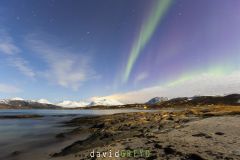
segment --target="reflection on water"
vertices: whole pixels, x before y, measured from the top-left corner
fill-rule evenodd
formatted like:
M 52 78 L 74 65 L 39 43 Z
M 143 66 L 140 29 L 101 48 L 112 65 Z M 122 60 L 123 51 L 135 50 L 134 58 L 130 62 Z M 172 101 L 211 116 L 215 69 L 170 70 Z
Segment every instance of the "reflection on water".
M 23 110 L 13 110 L 0 110 L 0 115 L 17 115 L 36 114 L 45 116 L 41 118 L 27 119 L 0 119 L 0 149 L 1 153 L 9 154 L 17 148 L 21 147 L 33 142 L 39 143 L 39 141 L 43 141 L 49 139 L 49 137 L 53 138 L 56 134 L 65 131 L 70 128 L 59 127 L 61 122 L 69 120 L 74 117 L 89 116 L 102 115 L 119 113 L 132 112 L 139 112 L 139 110 L 129 110 L 127 109 L 123 110 L 119 109 L 109 110 L 39 110 L 35 109 Z M 150 112 L 145 110 L 142 112 Z M 1 155 L 0 157 L 6 155 Z

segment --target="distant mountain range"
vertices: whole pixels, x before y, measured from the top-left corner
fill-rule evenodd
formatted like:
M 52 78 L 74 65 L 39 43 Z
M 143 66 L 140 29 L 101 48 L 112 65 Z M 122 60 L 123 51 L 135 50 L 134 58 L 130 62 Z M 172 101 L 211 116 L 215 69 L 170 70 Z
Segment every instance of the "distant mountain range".
M 66 108 L 72 108 L 81 107 L 85 107 L 89 105 L 89 103 L 88 102 L 78 101 L 64 101 L 62 102 L 56 104 L 56 105 Z
M 156 108 L 171 107 L 175 107 L 180 106 L 178 107 L 185 106 L 183 107 L 190 106 L 198 106 L 209 105 L 207 106 L 216 105 L 240 105 L 240 94 L 229 94 L 231 95 L 221 96 L 203 96 L 185 97 L 175 98 L 165 101 L 158 102 L 154 104 L 151 105 L 152 108 Z
M 81 107 L 100 106 L 109 106 L 122 105 L 124 104 L 119 102 L 119 101 L 111 99 L 101 98 L 95 98 L 95 99 L 89 102 L 81 101 L 65 101 L 55 104 L 62 107 L 70 108 Z
M 89 102 L 81 101 L 63 101 L 59 103 L 52 103 L 45 99 L 35 100 L 25 100 L 21 98 L 17 97 L 16 98 L 8 99 L 1 99 L 0 102 L 0 108 L 12 108 L 16 109 L 20 108 L 24 109 L 29 108 L 33 108 L 54 109 L 73 108 L 85 107 L 98 106 L 109 106 L 124 105 L 118 101 L 112 99 L 100 98 L 96 98 L 93 100 Z
M 36 100 L 26 100 L 19 98 L 14 98 L 10 99 L 4 99 L 0 100 L 0 110 L 1 108 L 6 109 L 4 108 L 9 109 L 60 109 L 62 108 L 58 106 L 53 104 L 47 103 L 45 103 L 49 101 L 47 101 L 42 99 L 40 100 L 34 101 Z
M 151 99 L 147 102 L 144 104 L 123 104 L 116 100 L 103 98 L 96 98 L 89 102 L 79 101 L 65 101 L 58 103 L 52 103 L 47 100 L 43 99 L 37 100 L 25 100 L 21 98 L 3 99 L 0 100 L 0 109 L 53 109 L 76 108 L 86 108 L 90 109 L 93 108 L 98 109 L 103 108 L 103 109 L 126 108 L 133 108 L 140 109 L 145 108 L 152 109 L 169 107 L 184 106 L 190 106 L 213 105 L 240 105 L 240 94 L 230 94 L 232 95 L 220 96 L 203 96 L 185 97 L 175 98 L 168 100 L 167 98 L 163 97 L 156 97 Z
M 95 99 L 90 103 L 89 104 L 88 106 L 99 106 L 97 105 L 106 106 L 113 106 L 122 105 L 124 104 L 116 100 L 112 99 L 101 98 L 97 98 Z

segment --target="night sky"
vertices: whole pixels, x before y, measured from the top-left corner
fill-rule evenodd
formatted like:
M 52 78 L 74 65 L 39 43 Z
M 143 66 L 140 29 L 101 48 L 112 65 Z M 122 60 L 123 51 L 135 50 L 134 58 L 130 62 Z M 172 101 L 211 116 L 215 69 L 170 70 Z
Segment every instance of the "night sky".
M 153 96 L 165 96 L 169 97 L 235 93 L 240 90 L 240 0 L 122 0 L 0 0 L 0 98 L 19 97 L 27 99 L 36 99 L 45 98 L 51 101 L 70 100 L 79 100 L 97 96 L 105 96 L 117 99 L 124 102 L 139 102 L 144 101 Z

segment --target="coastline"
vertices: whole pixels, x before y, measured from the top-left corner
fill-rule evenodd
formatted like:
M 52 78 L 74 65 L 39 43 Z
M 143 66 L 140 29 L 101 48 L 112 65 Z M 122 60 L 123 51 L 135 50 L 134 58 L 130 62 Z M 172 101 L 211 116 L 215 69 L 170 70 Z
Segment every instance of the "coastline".
M 55 160 L 106 159 L 145 159 L 149 160 L 156 159 L 183 159 L 188 160 L 192 159 L 196 160 L 209 159 L 240 159 L 240 141 L 239 137 L 240 133 L 240 106 L 202 106 L 200 107 L 188 107 L 182 110 L 172 111 L 139 112 L 131 113 L 119 113 L 111 115 L 101 115 L 90 117 L 79 117 L 62 123 L 62 127 L 73 127 L 69 131 L 56 134 L 55 139 L 56 143 L 52 145 L 49 143 L 45 158 Z M 10 155 L 11 159 L 21 160 L 23 159 L 28 160 L 32 156 L 27 156 L 32 154 L 18 152 L 20 153 Z M 133 153 L 135 150 L 149 151 L 151 154 L 134 157 Z M 128 154 L 126 153 L 124 158 L 122 152 L 119 157 L 109 157 L 110 153 L 113 154 L 120 151 L 133 152 Z M 44 150 L 40 147 L 38 152 L 34 152 L 37 160 Z M 29 150 L 30 153 L 33 151 Z
M 81 134 L 82 131 L 87 130 L 92 133 L 86 140 L 81 141 L 77 141 L 66 147 L 60 152 L 53 154 L 54 159 L 92 159 L 90 154 L 94 149 L 101 153 L 105 151 L 128 150 L 132 150 L 140 148 L 147 149 L 152 153 L 149 157 L 138 157 L 138 159 L 206 159 L 240 159 L 240 154 L 238 149 L 240 146 L 240 142 L 238 137 L 240 129 L 239 125 L 240 119 L 240 110 L 239 106 L 216 106 L 208 107 L 204 106 L 202 107 L 194 107 L 178 112 L 135 113 L 122 113 L 113 115 L 101 116 L 89 118 L 76 118 L 66 123 L 67 126 L 77 126 L 85 124 L 92 127 L 85 128 L 79 127 L 68 133 L 63 133 L 63 138 L 69 135 L 76 135 Z M 104 159 L 102 156 L 95 155 L 95 159 Z M 137 159 L 131 156 L 130 157 L 120 158 L 121 159 Z

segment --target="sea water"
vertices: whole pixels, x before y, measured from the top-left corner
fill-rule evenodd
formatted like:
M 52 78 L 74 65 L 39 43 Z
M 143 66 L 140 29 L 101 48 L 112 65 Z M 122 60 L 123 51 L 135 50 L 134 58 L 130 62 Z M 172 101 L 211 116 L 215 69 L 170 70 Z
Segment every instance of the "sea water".
M 23 109 L 19 110 L 13 109 L 8 109 L 6 110 L 0 110 L 0 116 L 7 115 L 13 115 L 11 116 L 18 115 L 41 115 L 44 117 L 36 118 L 28 118 L 4 119 L 0 119 L 0 158 L 5 157 L 10 154 L 16 151 L 16 149 L 23 148 L 24 146 L 25 150 L 28 146 L 30 149 L 32 144 L 38 144 L 40 145 L 51 138 L 54 139 L 55 135 L 59 133 L 66 132 L 72 128 L 63 127 L 62 122 L 70 120 L 77 117 L 88 116 L 106 115 L 118 113 L 135 112 L 149 112 L 146 110 L 122 109 L 102 110 L 56 110 L 34 109 Z

